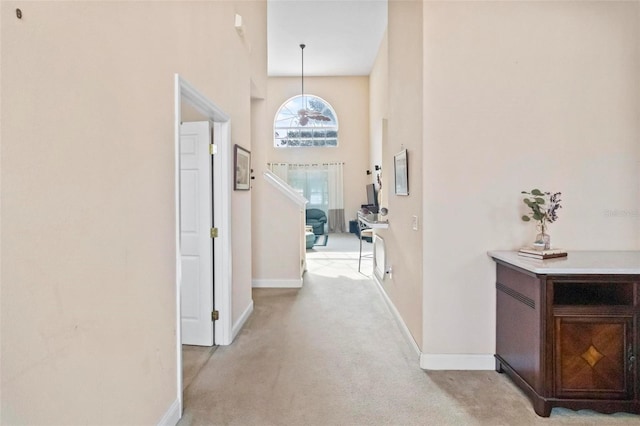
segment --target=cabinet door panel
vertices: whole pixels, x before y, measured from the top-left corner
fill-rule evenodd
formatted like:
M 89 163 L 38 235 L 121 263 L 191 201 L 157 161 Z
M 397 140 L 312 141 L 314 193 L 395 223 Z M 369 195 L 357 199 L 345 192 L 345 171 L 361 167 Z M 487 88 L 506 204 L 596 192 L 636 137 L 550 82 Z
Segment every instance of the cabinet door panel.
M 626 357 L 627 348 L 632 344 L 632 317 L 581 317 L 564 316 L 555 318 L 555 394 L 559 397 L 576 397 L 627 399 L 631 393 L 631 374 Z

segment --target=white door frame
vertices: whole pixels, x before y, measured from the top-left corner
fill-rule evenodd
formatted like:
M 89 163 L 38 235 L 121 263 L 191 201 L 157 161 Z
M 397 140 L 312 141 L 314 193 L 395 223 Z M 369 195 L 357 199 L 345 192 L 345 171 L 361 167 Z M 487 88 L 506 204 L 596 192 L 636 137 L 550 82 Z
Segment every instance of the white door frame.
M 181 102 L 186 101 L 213 123 L 215 135 L 220 137 L 214 142 L 217 146 L 217 153 L 214 157 L 214 195 L 213 200 L 214 224 L 219 230 L 219 237 L 214 240 L 214 309 L 219 310 L 219 319 L 214 326 L 215 345 L 229 345 L 232 340 L 232 270 L 231 247 L 231 156 L 230 117 L 193 86 L 177 74 L 175 74 L 174 137 L 175 201 L 176 287 L 176 342 L 177 364 L 177 399 L 181 418 L 183 409 L 182 372 L 181 315 L 181 258 L 180 235 L 180 145 Z

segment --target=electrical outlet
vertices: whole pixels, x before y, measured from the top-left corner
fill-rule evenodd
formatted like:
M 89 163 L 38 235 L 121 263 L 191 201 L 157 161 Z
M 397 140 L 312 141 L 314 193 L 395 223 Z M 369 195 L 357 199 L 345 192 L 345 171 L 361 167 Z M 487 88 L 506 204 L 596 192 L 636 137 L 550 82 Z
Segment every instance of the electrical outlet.
M 418 222 L 418 216 L 414 215 L 413 217 L 412 215 L 412 229 L 416 231 L 419 229 Z

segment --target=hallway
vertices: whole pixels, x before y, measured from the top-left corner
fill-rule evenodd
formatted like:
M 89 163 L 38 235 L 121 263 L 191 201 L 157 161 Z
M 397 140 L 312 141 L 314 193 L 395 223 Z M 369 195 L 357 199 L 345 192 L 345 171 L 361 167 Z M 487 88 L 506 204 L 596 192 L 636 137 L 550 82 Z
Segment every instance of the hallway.
M 302 289 L 253 289 L 255 311 L 232 346 L 218 348 L 186 389 L 184 396 L 184 415 L 179 425 L 526 425 L 606 425 L 639 424 L 640 417 L 627 414 L 607 416 L 591 412 L 554 409 L 551 418 L 543 419 L 535 415 L 528 400 L 505 376 L 492 371 L 424 371 L 419 368 L 418 356 L 407 342 L 374 282 L 367 276 L 357 272 L 358 241 L 352 234 L 338 235 L 331 234 L 327 247 L 316 247 L 308 252 L 308 268 Z M 371 260 L 363 264 L 363 271 L 371 271 Z

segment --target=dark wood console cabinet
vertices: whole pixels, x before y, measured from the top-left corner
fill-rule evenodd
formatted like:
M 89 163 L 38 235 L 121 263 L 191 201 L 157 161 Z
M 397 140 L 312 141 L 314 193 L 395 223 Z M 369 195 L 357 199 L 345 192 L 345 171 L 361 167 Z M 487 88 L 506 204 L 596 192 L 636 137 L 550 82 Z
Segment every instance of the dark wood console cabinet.
M 640 342 L 640 275 L 636 268 L 640 268 L 640 259 L 634 267 L 632 254 L 631 268 L 594 268 L 580 267 L 580 259 L 590 257 L 569 253 L 569 259 L 551 260 L 520 259 L 511 252 L 490 252 L 496 263 L 496 370 L 507 374 L 530 397 L 537 415 L 548 417 L 553 407 L 564 407 L 575 410 L 590 409 L 605 413 L 628 412 L 640 414 L 640 370 L 637 360 Z

